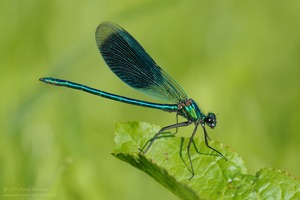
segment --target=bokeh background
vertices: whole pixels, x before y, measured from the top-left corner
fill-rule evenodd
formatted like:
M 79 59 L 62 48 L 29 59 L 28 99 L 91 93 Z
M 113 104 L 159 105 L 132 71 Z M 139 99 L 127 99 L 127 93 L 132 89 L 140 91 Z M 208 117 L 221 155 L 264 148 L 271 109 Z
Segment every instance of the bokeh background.
M 243 157 L 250 174 L 255 174 L 261 167 L 272 167 L 286 171 L 299 178 L 300 148 L 300 1 L 294 1 L 204 1 L 193 0 L 181 1 L 138 1 L 95 0 L 79 1 L 75 0 L 53 1 L 25 0 L 8 1 L 0 1 L 1 30 L 0 35 L 1 52 L 0 85 L 0 119 L 0 180 L 1 200 L 8 193 L 18 194 L 28 190 L 29 197 L 24 196 L 20 199 L 42 199 L 35 194 L 44 195 L 43 199 L 174 199 L 177 198 L 145 174 L 116 159 L 110 154 L 114 148 L 114 126 L 117 121 L 145 121 L 163 126 L 175 122 L 175 115 L 145 108 L 136 107 L 115 102 L 80 92 L 46 85 L 38 81 L 39 77 L 49 76 L 71 80 L 114 93 L 146 100 L 153 100 L 138 93 L 124 84 L 111 72 L 102 59 L 95 44 L 94 31 L 100 22 L 110 20 L 122 26 L 134 36 L 161 67 L 171 75 L 200 106 L 204 112 L 212 111 L 218 114 L 218 127 L 214 130 L 209 130 L 210 137 L 231 147 Z M 181 133 L 189 137 L 190 129 L 181 129 Z M 204 137 L 200 130 L 197 137 Z

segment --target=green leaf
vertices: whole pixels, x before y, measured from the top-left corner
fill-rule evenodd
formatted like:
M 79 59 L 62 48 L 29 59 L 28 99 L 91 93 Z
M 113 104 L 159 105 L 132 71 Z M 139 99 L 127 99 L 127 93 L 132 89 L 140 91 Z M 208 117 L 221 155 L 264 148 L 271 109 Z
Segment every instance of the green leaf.
M 242 159 L 238 154 L 228 147 L 218 142 L 210 141 L 210 145 L 221 152 L 228 160 L 223 159 L 205 145 L 204 141 L 197 138 L 195 140 L 195 144 L 200 153 L 196 152 L 195 148 L 191 148 L 191 155 L 195 173 L 195 176 L 190 180 L 191 175 L 189 163 L 186 151 L 188 140 L 190 138 L 172 137 L 163 137 L 156 140 L 145 155 L 140 154 L 139 149 L 143 147 L 160 129 L 160 127 L 145 123 L 135 122 L 129 122 L 127 123 L 119 123 L 116 125 L 115 138 L 116 148 L 112 154 L 118 158 L 145 172 L 180 198 L 183 199 L 230 199 L 234 198 L 239 199 L 300 199 L 300 181 L 294 178 L 290 175 L 279 170 L 268 168 L 262 169 L 255 175 L 248 175 L 246 168 Z M 182 154 L 183 160 L 181 159 L 180 154 Z

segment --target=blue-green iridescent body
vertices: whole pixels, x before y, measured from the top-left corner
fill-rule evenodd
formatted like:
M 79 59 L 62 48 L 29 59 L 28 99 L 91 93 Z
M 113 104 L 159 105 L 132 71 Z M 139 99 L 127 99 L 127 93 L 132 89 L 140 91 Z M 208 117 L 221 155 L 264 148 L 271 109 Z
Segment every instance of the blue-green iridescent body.
M 106 92 L 96 89 L 80 84 L 69 81 L 53 78 L 41 78 L 40 80 L 44 82 L 52 85 L 68 87 L 74 89 L 81 90 L 88 93 L 106 98 L 117 101 L 130 104 L 135 105 L 152 108 L 170 112 L 175 112 L 179 109 L 178 108 L 177 104 L 161 104 L 138 100 L 131 98 L 126 97 Z
M 162 133 L 170 129 L 187 126 L 193 123 L 195 127 L 189 141 L 187 150 L 190 163 L 190 170 L 193 178 L 194 171 L 190 154 L 190 147 L 199 124 L 203 129 L 206 146 L 218 153 L 222 157 L 226 159 L 220 152 L 209 146 L 208 141 L 209 138 L 205 128 L 205 124 L 212 128 L 216 127 L 216 117 L 214 113 L 203 114 L 193 99 L 189 98 L 179 84 L 162 69 L 155 62 L 137 41 L 125 30 L 121 27 L 111 22 L 103 22 L 98 27 L 95 34 L 97 46 L 104 60 L 110 69 L 125 83 L 131 87 L 149 96 L 170 103 L 168 104 L 156 103 L 139 100 L 114 94 L 69 81 L 55 78 L 39 78 L 42 82 L 53 85 L 66 87 L 79 90 L 113 100 L 129 104 L 167 111 L 168 112 L 174 112 L 178 115 L 184 117 L 187 121 L 177 123 L 164 127 L 157 133 L 153 137 L 146 148 L 141 150 L 142 153 L 146 153 L 152 144 L 158 137 Z

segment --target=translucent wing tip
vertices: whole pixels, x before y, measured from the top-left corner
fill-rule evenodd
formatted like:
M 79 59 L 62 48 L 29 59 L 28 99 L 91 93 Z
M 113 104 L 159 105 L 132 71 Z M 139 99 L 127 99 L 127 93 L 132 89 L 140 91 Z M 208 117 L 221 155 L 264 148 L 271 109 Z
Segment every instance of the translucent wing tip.
M 109 37 L 117 32 L 119 31 L 117 30 L 122 30 L 122 28 L 118 25 L 114 23 L 107 21 L 103 22 L 97 27 L 95 34 L 95 36 L 98 48 L 100 48 L 102 45 Z

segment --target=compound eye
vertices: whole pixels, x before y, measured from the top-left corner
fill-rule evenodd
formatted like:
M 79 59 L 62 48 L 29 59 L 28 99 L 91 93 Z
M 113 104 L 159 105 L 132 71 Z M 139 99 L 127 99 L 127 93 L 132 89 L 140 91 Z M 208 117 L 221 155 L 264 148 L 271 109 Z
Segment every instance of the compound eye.
M 217 122 L 216 119 L 216 115 L 213 113 L 208 113 L 208 114 L 205 120 L 206 124 L 211 128 L 214 128 L 215 127 Z

